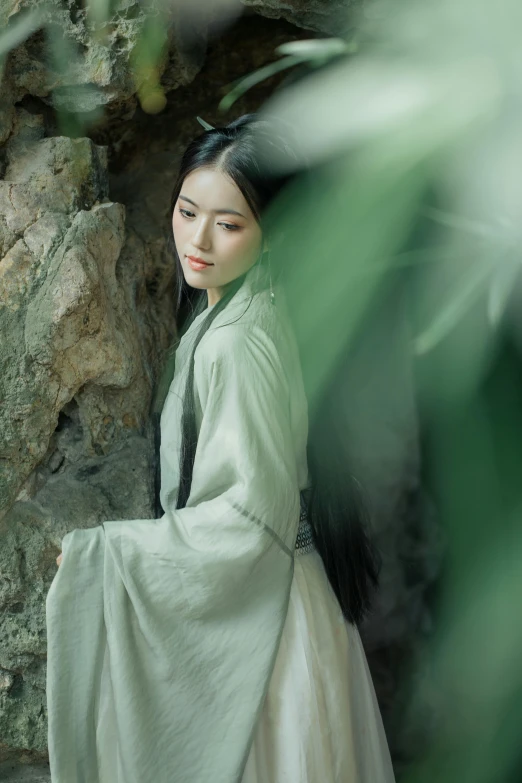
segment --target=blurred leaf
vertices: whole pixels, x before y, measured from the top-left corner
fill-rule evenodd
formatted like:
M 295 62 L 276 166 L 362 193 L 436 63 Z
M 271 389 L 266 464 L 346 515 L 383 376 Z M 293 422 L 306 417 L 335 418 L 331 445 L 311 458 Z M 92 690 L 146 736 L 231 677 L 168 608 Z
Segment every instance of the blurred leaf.
M 8 53 L 22 43 L 34 32 L 42 25 L 44 18 L 44 7 L 34 9 L 25 11 L 17 14 L 0 35 L 0 68 Z
M 293 321 L 300 344 L 307 346 L 305 361 L 314 363 L 304 369 L 310 379 L 307 385 L 311 412 L 341 355 L 355 334 L 375 294 L 386 281 L 388 272 L 393 266 L 393 256 L 410 230 L 420 194 L 424 186 L 426 173 L 421 167 L 404 170 L 400 168 L 390 169 L 386 174 L 354 169 L 346 158 L 337 161 L 335 167 L 315 170 L 312 182 L 303 183 L 299 178 L 271 207 L 275 233 L 281 228 L 288 234 L 284 249 L 284 276 L 293 315 Z
M 228 94 L 222 99 L 218 105 L 218 110 L 224 112 L 228 110 L 245 92 L 261 82 L 282 71 L 301 63 L 305 62 L 308 58 L 304 56 L 289 55 L 281 60 L 264 66 L 245 77 L 239 80 Z
M 109 23 L 114 12 L 117 4 L 114 0 L 85 0 L 86 4 L 85 6 L 87 14 L 87 24 L 91 32 L 92 38 L 98 43 L 104 45 L 109 45 Z
M 276 47 L 275 52 L 286 56 L 282 59 L 264 66 L 245 77 L 240 79 L 228 86 L 231 90 L 220 102 L 218 107 L 219 111 L 226 111 L 249 89 L 274 75 L 295 65 L 306 63 L 312 66 L 321 66 L 333 58 L 355 52 L 357 48 L 355 41 L 348 43 L 339 37 L 329 39 L 311 39 L 287 42 Z
M 501 240 L 505 235 L 505 231 L 500 227 L 495 227 L 484 222 L 485 221 L 473 220 L 441 209 L 425 206 L 419 210 L 419 214 L 422 214 L 443 226 L 485 238 L 490 238 L 496 240 Z
M 168 54 L 169 39 L 168 34 L 169 27 L 167 18 L 163 11 L 159 10 L 155 13 L 149 13 L 141 30 L 139 38 L 132 52 L 130 61 L 138 96 L 142 107 L 145 112 L 153 114 L 162 110 L 166 104 L 166 98 L 163 88 L 160 83 L 160 64 Z
M 432 640 L 432 691 L 439 699 L 440 712 L 426 730 L 427 750 L 407 780 L 416 783 L 514 783 L 522 778 L 515 765 L 520 756 L 519 724 L 522 717 L 522 628 L 517 613 L 521 590 L 520 485 L 522 428 L 519 354 L 522 336 L 519 317 L 512 322 L 513 373 L 499 384 L 506 389 L 498 395 L 483 390 L 498 380 L 496 363 L 508 330 L 492 330 L 503 312 L 518 271 L 513 249 L 520 246 L 522 101 L 521 1 L 468 0 L 421 3 L 416 0 L 400 0 L 372 5 L 359 33 L 363 49 L 355 59 L 341 56 L 326 69 L 316 68 L 305 78 L 278 92 L 261 108 L 260 116 L 287 124 L 298 140 L 293 154 L 275 143 L 267 152 L 272 172 L 287 173 L 313 170 L 313 185 L 293 187 L 284 209 L 277 207 L 292 241 L 283 261 L 300 344 L 304 345 L 303 368 L 309 380 L 311 416 L 318 396 L 359 328 L 398 265 L 417 264 L 394 276 L 412 296 L 412 312 L 426 325 L 410 346 L 419 358 L 414 367 L 428 382 L 419 393 L 419 409 L 429 412 L 422 424 L 429 430 L 433 415 L 436 452 L 427 443 L 424 480 L 431 470 L 441 489 L 437 502 L 449 543 L 449 553 L 437 592 L 436 636 Z M 278 55 L 300 57 L 314 44 L 297 42 L 277 48 Z M 405 752 L 411 752 L 412 724 L 404 726 Z M 427 194 L 438 207 L 423 208 Z M 417 249 L 402 254 L 405 240 Z M 339 417 L 345 412 L 339 397 Z M 505 535 L 508 526 L 518 535 Z
M 115 9 L 113 7 L 114 4 L 112 0 L 86 0 L 85 8 L 86 8 L 88 22 L 91 24 L 100 25 L 104 25 L 110 19 L 111 15 Z
M 522 625 L 519 620 L 519 597 L 522 593 L 522 571 L 519 560 L 522 556 L 521 513 L 519 508 L 510 533 L 503 530 L 502 520 L 493 518 L 489 522 L 499 528 L 497 535 L 489 537 L 489 546 L 469 562 L 459 561 L 461 569 L 459 591 L 448 595 L 450 605 L 440 626 L 431 666 L 430 686 L 436 691 L 441 719 L 434 739 L 427 752 L 404 778 L 405 783 L 460 783 L 465 780 L 471 783 L 514 783 L 521 778 L 513 774 L 512 760 L 520 754 L 520 720 L 522 716 Z M 467 446 L 463 455 L 467 461 L 477 459 Z M 474 547 L 470 540 L 468 550 Z
M 514 284 L 521 271 L 521 262 L 512 260 L 501 265 L 494 275 L 490 287 L 488 299 L 488 318 L 491 325 L 496 327 L 499 323 L 512 292 Z
M 355 47 L 353 42 L 349 43 L 340 38 L 328 38 L 324 39 L 311 39 L 286 42 L 276 47 L 275 52 L 282 55 L 294 55 L 310 59 L 319 58 L 321 59 L 334 57 L 355 52 Z
M 102 111 L 99 107 L 91 113 L 84 111 L 85 100 L 96 107 L 97 99 L 89 100 L 90 93 L 98 89 L 93 85 L 78 84 L 76 80 L 81 79 L 82 68 L 84 60 L 75 41 L 66 33 L 61 25 L 56 22 L 48 22 L 45 29 L 48 45 L 47 49 L 49 74 L 53 103 L 56 113 L 57 124 L 61 134 L 73 138 L 85 135 L 91 121 L 95 120 Z
M 455 290 L 451 292 L 448 302 L 441 302 L 440 311 L 429 326 L 419 335 L 414 340 L 414 350 L 416 355 L 422 355 L 433 349 L 438 343 L 445 338 L 466 313 L 471 305 L 483 292 L 488 281 L 492 274 L 491 264 L 477 262 L 472 269 L 455 284 Z

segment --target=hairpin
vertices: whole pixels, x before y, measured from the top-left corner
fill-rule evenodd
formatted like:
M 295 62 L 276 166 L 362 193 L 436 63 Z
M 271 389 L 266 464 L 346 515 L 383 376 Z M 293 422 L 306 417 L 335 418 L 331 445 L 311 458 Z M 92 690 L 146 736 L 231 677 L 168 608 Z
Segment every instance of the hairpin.
M 214 128 L 213 126 L 209 124 L 204 120 L 201 117 L 197 116 L 196 118 L 199 123 L 206 129 L 204 130 L 213 130 Z

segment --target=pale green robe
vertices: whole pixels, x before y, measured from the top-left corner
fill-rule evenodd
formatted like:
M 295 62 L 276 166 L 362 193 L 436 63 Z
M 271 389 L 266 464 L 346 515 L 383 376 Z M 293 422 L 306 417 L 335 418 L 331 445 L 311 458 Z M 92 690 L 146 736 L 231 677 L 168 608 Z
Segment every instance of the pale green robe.
M 47 695 L 52 783 L 240 783 L 273 669 L 287 611 L 294 566 L 294 549 L 300 514 L 300 490 L 309 485 L 306 455 L 308 416 L 297 347 L 286 313 L 282 291 L 276 288 L 277 304 L 272 306 L 267 290 L 255 294 L 255 266 L 226 309 L 219 314 L 196 349 L 194 381 L 199 434 L 190 496 L 186 507 L 176 511 L 181 405 L 192 340 L 208 309 L 198 316 L 180 342 L 176 356 L 176 371 L 161 415 L 161 500 L 165 513 L 158 519 L 108 521 L 94 528 L 73 530 L 62 539 L 63 558 L 46 600 L 48 646 Z

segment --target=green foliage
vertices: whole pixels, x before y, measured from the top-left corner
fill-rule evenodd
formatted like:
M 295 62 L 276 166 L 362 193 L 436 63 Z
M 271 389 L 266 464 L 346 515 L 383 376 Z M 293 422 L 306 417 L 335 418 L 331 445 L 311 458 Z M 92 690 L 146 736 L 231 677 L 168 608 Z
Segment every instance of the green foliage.
M 36 30 L 42 25 L 44 15 L 43 8 L 36 8 L 27 10 L 16 15 L 15 19 L 0 33 L 0 82 L 3 77 L 3 71 L 6 58 L 9 52 L 21 44 Z
M 228 111 L 237 100 L 250 89 L 265 80 L 280 72 L 287 70 L 297 65 L 306 64 L 310 69 L 319 68 L 338 57 L 356 51 L 356 43 L 349 44 L 342 39 L 336 38 L 324 39 L 304 40 L 289 42 L 276 47 L 275 52 L 284 55 L 282 59 L 268 64 L 245 77 L 240 78 L 233 85 L 229 85 L 230 90 L 219 104 L 218 109 L 223 112 Z
M 520 355 L 522 349 L 521 298 L 522 125 L 521 50 L 519 41 L 522 7 L 516 0 L 422 3 L 404 0 L 358 20 L 361 43 L 356 58 L 343 51 L 313 67 L 296 83 L 282 84 L 260 113 L 287 133 L 290 154 L 267 144 L 265 164 L 278 173 L 298 172 L 298 180 L 272 209 L 274 230 L 288 234 L 285 264 L 301 339 L 314 361 L 307 374 L 316 383 L 310 408 L 368 319 L 380 319 L 375 303 L 399 287 L 408 297 L 413 338 L 404 349 L 415 373 L 417 405 L 422 416 L 424 479 L 435 500 L 447 543 L 435 623 L 412 709 L 430 705 L 433 731 L 414 765 L 404 774 L 406 783 L 515 783 L 522 776 L 518 725 L 522 717 L 522 628 L 519 605 L 522 588 L 522 393 Z M 301 47 L 285 47 L 280 59 L 240 81 L 219 105 L 225 110 L 245 91 L 281 69 L 306 62 L 308 41 Z M 394 410 L 383 389 L 378 417 L 393 422 Z M 369 371 L 381 352 L 366 355 Z M 391 334 L 389 345 L 381 348 L 383 355 L 397 347 Z M 339 398 L 339 417 L 343 416 L 344 399 Z M 379 454 L 379 441 L 371 446 Z

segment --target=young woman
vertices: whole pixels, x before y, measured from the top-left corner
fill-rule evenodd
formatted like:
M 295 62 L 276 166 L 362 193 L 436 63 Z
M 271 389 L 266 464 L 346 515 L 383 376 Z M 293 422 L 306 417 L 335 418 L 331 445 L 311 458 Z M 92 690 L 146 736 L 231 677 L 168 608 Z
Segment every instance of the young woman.
M 350 483 L 335 490 L 311 469 L 307 402 L 296 341 L 281 285 L 271 263 L 270 242 L 262 216 L 281 184 L 264 175 L 256 155 L 256 137 L 271 130 L 250 114 L 223 128 L 208 130 L 188 145 L 172 197 L 172 233 L 180 283 L 178 308 L 185 288 L 197 291 L 194 313 L 176 349 L 174 374 L 161 404 L 159 519 L 103 522 L 98 528 L 72 531 L 62 540 L 63 560 L 47 597 L 49 750 L 53 783 L 318 783 L 393 783 L 394 777 L 385 734 L 357 625 L 368 609 L 370 584 L 378 581 L 374 554 Z

